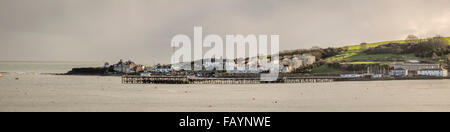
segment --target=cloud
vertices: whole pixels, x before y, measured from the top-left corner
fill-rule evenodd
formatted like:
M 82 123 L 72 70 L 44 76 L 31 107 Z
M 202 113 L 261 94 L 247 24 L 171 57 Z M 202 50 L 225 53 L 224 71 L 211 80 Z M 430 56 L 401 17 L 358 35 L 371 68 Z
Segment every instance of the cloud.
M 172 50 L 169 46 L 171 38 L 177 34 L 185 34 L 193 36 L 193 26 L 203 26 L 204 34 L 218 34 L 223 36 L 227 34 L 280 34 L 281 49 L 304 48 L 309 48 L 313 46 L 328 47 L 396 39 L 403 39 L 409 34 L 414 34 L 424 37 L 429 37 L 438 34 L 450 37 L 450 28 L 449 23 L 450 11 L 447 7 L 450 1 L 444 0 L 340 0 L 287 0 L 283 1 L 269 0 L 192 0 L 188 1 L 180 0 L 66 0 L 62 1 L 56 0 L 1 0 L 0 5 L 0 59 L 62 60 L 115 61 L 120 58 L 128 58 L 149 64 L 161 62 L 168 63 Z

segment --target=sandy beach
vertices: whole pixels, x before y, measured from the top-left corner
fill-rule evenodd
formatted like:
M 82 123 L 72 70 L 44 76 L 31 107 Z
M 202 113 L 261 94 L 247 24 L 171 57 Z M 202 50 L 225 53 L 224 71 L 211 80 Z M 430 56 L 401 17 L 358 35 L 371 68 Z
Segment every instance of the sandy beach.
M 285 112 L 308 111 L 450 111 L 450 80 L 384 81 L 316 83 L 296 84 L 225 85 L 146 85 L 120 84 L 120 77 L 74 76 L 61 76 L 24 73 L 18 74 L 14 73 L 4 74 L 0 81 L 0 111 L 129 111 L 172 112 L 184 111 L 189 112 L 254 112 Z

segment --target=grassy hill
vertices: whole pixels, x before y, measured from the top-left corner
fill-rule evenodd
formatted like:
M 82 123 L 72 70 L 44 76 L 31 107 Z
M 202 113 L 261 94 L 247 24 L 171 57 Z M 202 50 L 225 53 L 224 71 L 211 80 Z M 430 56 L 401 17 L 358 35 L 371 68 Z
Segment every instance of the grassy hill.
M 327 64 L 323 65 L 322 65 L 316 68 L 313 68 L 311 72 L 311 73 L 318 74 L 339 74 L 343 72 L 342 70 L 333 68 L 328 66 Z
M 349 46 L 341 47 L 348 50 L 342 52 L 339 54 L 335 56 L 324 59 L 327 61 L 341 61 L 343 60 L 348 61 L 352 61 L 354 62 L 370 60 L 385 59 L 389 58 L 394 59 L 425 59 L 417 57 L 413 54 L 377 54 L 369 55 L 364 53 L 362 48 L 361 45 L 351 45 L 353 46 Z M 405 41 L 403 40 L 399 40 L 395 41 L 386 41 L 373 43 L 369 43 L 367 44 L 367 48 L 377 47 L 378 46 L 391 43 L 405 43 Z M 450 37 L 446 37 L 446 38 L 450 43 Z
M 411 54 L 370 54 L 370 55 L 363 52 L 364 50 L 362 46 L 360 45 L 352 45 L 350 46 L 340 47 L 347 50 L 341 52 L 337 55 L 330 57 L 326 58 L 325 61 L 330 62 L 338 62 L 341 64 L 390 64 L 394 62 L 387 61 L 385 61 L 389 59 L 394 60 L 396 59 L 401 60 L 411 59 L 416 60 L 426 60 L 431 58 L 424 58 L 416 57 L 413 53 Z M 313 74 L 336 74 L 344 72 L 346 72 L 341 69 L 339 69 L 331 68 L 327 64 L 317 67 L 313 68 L 312 71 Z M 369 43 L 366 45 L 366 49 L 375 47 L 391 43 L 405 43 L 405 41 L 403 40 L 397 40 L 395 41 L 386 41 L 373 43 Z M 446 37 L 446 40 L 450 42 L 450 37 Z

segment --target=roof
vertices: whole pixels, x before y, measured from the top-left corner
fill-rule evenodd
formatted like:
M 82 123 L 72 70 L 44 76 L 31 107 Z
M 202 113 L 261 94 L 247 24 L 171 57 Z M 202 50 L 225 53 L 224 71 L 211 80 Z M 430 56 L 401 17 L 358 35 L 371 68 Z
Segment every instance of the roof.
M 439 68 L 436 68 L 432 69 L 421 69 L 418 71 L 443 71 L 446 69 Z
M 400 64 L 396 63 L 398 64 L 394 64 L 392 65 L 397 65 L 412 66 L 432 66 L 441 65 L 439 64 L 427 64 L 423 63 L 417 64 L 410 63 Z

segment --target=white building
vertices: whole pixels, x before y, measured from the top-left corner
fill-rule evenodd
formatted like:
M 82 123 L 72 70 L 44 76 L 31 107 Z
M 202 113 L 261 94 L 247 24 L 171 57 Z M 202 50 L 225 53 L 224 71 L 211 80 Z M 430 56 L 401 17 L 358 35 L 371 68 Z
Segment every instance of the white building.
M 148 72 L 146 68 L 145 68 L 143 72 L 139 74 L 141 75 L 139 76 L 151 76 L 151 73 Z
M 304 54 L 301 56 L 300 57 L 303 62 L 303 65 L 310 65 L 314 64 L 315 60 L 316 60 L 315 56 L 313 56 L 309 54 Z
M 137 66 L 134 62 L 130 61 L 123 62 L 121 59 L 118 63 L 113 65 L 114 69 L 114 71 L 122 73 L 133 73 L 135 72 L 134 68 Z
M 340 77 L 343 78 L 359 78 L 364 77 L 360 74 L 341 74 Z
M 440 68 L 437 68 L 433 69 L 422 69 L 418 71 L 418 75 L 421 76 L 428 76 L 443 77 L 447 77 L 448 75 L 448 71 L 445 69 Z
M 185 70 L 189 71 L 192 70 L 193 67 L 192 66 L 191 62 L 179 62 L 181 63 L 172 64 L 172 66 L 173 70 L 178 71 Z
M 217 69 L 215 70 L 222 69 L 223 69 L 223 62 L 205 62 L 203 65 L 203 67 L 207 70 L 212 70 Z
M 408 69 L 410 71 L 417 71 L 421 69 L 436 69 L 441 67 L 440 64 L 424 64 L 410 63 L 401 64 L 403 63 L 395 63 L 397 64 L 393 64 L 394 69 L 402 68 L 404 69 Z
M 383 76 L 383 74 L 372 74 L 371 77 L 374 78 L 382 78 Z
M 402 77 L 408 76 L 408 69 L 401 68 L 397 68 L 391 71 L 391 76 Z
M 284 56 L 280 61 L 280 71 L 283 73 L 288 73 L 293 72 L 298 68 L 299 68 L 305 64 L 307 64 L 303 62 L 310 61 L 312 60 L 308 59 L 310 57 L 303 57 L 303 59 L 302 60 L 302 56 L 298 55 L 293 55 L 295 56 Z M 314 63 L 313 61 L 311 64 Z M 315 59 L 314 60 L 315 62 Z
M 172 66 L 168 65 L 164 65 L 166 66 L 153 66 L 151 70 L 153 72 L 162 73 L 166 73 L 174 71 L 173 70 Z
M 110 66 L 111 65 L 107 62 L 105 62 L 104 67 L 105 68 L 109 68 Z
M 281 73 L 285 73 L 292 72 L 293 70 L 292 63 L 291 65 L 290 57 L 286 56 L 280 60 L 280 71 Z

